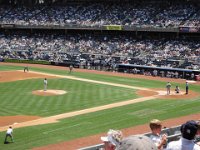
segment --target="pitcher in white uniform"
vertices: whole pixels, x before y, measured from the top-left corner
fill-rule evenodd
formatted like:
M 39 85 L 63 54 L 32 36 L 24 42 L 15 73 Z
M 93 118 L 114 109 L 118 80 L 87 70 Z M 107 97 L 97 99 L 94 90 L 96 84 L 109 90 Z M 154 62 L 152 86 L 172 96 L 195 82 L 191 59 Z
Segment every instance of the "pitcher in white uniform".
M 46 78 L 44 80 L 44 91 L 48 90 L 47 89 L 48 82 Z

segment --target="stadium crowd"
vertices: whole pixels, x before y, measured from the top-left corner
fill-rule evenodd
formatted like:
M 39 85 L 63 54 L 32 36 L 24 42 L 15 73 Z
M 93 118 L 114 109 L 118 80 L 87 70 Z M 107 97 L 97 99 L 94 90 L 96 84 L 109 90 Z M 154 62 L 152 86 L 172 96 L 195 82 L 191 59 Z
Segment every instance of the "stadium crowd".
M 180 40 L 171 40 L 161 39 L 157 40 L 151 39 L 136 39 L 130 36 L 124 35 L 102 35 L 96 36 L 92 34 L 69 34 L 65 35 L 53 34 L 43 34 L 39 33 L 31 34 L 24 34 L 0 34 L 0 54 L 6 58 L 24 59 L 53 61 L 62 62 L 69 59 L 73 55 L 80 56 L 76 58 L 79 62 L 84 59 L 92 59 L 87 56 L 96 55 L 102 57 L 97 57 L 98 60 L 103 57 L 108 59 L 111 61 L 111 57 L 119 57 L 122 64 L 123 63 L 127 63 L 141 65 L 157 65 L 153 63 L 168 59 L 179 60 L 185 61 L 186 60 L 193 62 L 193 66 L 186 66 L 195 69 L 199 69 L 200 66 L 194 64 L 199 64 L 200 58 L 200 44 L 198 41 Z M 180 67 L 175 64 L 164 64 L 170 67 Z
M 123 6 L 119 3 L 86 3 L 61 5 L 45 6 L 40 6 L 26 7 L 21 5 L 13 7 L 5 6 L 4 5 L 0 6 L 0 14 L 1 12 L 0 20 L 0 24 L 13 24 L 27 26 L 40 26 L 38 25 L 47 26 L 57 25 L 61 26 L 70 25 L 95 26 L 108 25 L 112 24 L 119 25 L 136 26 L 140 26 L 163 27 L 161 28 L 184 26 L 190 26 L 199 27 L 199 20 L 200 22 L 199 14 L 200 12 L 195 4 L 186 3 L 176 3 L 172 4 L 167 2 L 163 4 L 157 3 L 146 3 L 123 3 Z
M 153 66 L 175 68 L 200 69 L 200 45 L 199 41 L 183 37 L 175 39 L 173 38 L 137 38 L 128 34 L 98 34 L 81 32 L 62 34 L 54 32 L 47 34 L 45 30 L 41 32 L 29 33 L 11 31 L 10 33 L 0 32 L 0 59 L 17 59 L 42 60 L 58 62 L 77 61 L 80 65 L 85 66 L 89 69 L 94 66 L 109 66 L 114 69 L 118 63 Z M 47 6 L 34 6 L 30 7 L 20 6 L 11 7 L 4 5 L 0 6 L 0 24 L 13 24 L 25 26 L 61 26 L 72 25 L 91 26 L 114 25 L 153 27 L 169 28 L 172 27 L 195 27 L 200 28 L 200 11 L 195 4 L 186 3 L 166 3 L 162 5 L 159 3 L 125 3 L 122 5 L 118 3 L 98 3 L 80 3 L 73 3 L 63 6 L 59 5 Z M 191 140 L 192 145 L 197 131 L 197 126 L 195 122 L 187 122 L 181 126 L 181 140 Z M 195 125 L 195 132 L 191 135 L 187 135 L 185 129 Z M 173 72 L 167 71 L 165 76 L 178 78 L 178 72 Z M 160 147 L 157 143 L 157 148 L 161 149 L 166 146 L 167 140 L 165 136 L 165 140 Z M 152 140 L 161 140 L 156 133 Z M 157 125 L 161 133 L 161 123 L 157 121 Z M 157 76 L 157 70 L 153 70 L 153 75 Z M 174 60 L 172 64 L 165 60 Z M 137 73 L 137 69 L 133 68 L 133 73 Z M 123 150 L 127 144 L 121 144 Z M 147 76 L 149 72 L 144 72 Z M 169 147 L 168 150 L 174 150 Z M 175 63 L 177 61 L 180 63 Z
M 198 12 L 194 14 L 191 18 L 187 19 L 183 24 L 183 26 L 194 27 L 199 27 L 200 25 L 200 9 Z

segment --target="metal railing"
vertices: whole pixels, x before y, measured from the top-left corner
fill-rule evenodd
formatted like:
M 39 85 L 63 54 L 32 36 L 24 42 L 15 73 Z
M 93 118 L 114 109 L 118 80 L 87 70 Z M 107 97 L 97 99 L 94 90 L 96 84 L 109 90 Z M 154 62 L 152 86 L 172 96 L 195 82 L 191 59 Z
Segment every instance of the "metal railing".
M 178 140 L 180 137 L 181 136 L 180 129 L 181 126 L 180 125 L 178 126 L 173 127 L 169 128 L 166 128 L 161 131 L 161 134 L 167 134 L 168 136 L 167 135 L 168 142 Z M 94 145 L 78 149 L 79 150 L 104 150 L 104 143 L 99 144 L 95 145 Z M 151 134 L 150 132 L 146 133 L 144 135 L 149 137 Z

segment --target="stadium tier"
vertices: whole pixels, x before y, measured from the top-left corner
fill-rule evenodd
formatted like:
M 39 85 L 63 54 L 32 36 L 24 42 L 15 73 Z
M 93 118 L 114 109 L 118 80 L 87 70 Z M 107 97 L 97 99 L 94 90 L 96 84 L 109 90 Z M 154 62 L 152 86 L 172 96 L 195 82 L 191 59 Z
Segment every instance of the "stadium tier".
M 105 132 L 110 127 L 122 129 L 140 125 L 156 117 L 169 122 L 171 118 L 175 118 L 173 122 L 177 121 L 175 117 L 182 117 L 191 113 L 190 118 L 197 120 L 199 109 L 200 53 L 200 0 L 0 0 L 0 62 L 13 62 L 11 63 L 1 63 L 1 76 L 0 93 L 1 97 L 0 116 L 25 115 L 32 115 L 37 117 L 36 121 L 31 122 L 30 128 L 14 129 L 16 140 L 15 144 L 12 135 L 12 127 L 6 133 L 5 144 L 7 144 L 7 137 L 11 137 L 13 144 L 5 145 L 0 145 L 4 149 L 13 149 L 17 150 L 37 148 L 50 144 L 68 141 Z M 182 134 L 179 131 L 182 126 L 165 128 L 162 132 L 168 135 L 160 149 L 167 146 L 167 142 L 179 139 Z M 91 149 L 108 150 L 99 138 L 99 145 L 84 145 L 82 150 Z M 29 126 L 24 122 L 11 122 L 16 127 Z M 175 85 L 178 92 L 170 95 L 170 88 Z M 47 125 L 45 120 L 52 117 L 56 120 Z M 142 130 L 144 126 L 141 126 L 138 133 L 146 132 L 147 137 L 153 135 Z M 68 149 L 62 145 L 58 148 L 50 147 L 54 149 Z M 2 125 L 1 131 L 5 131 L 6 127 Z M 160 122 L 158 126 L 160 131 L 162 127 Z M 27 64 L 11 64 L 16 62 Z M 185 117 L 177 123 L 181 124 Z M 76 116 L 71 116 L 67 113 L 72 113 Z M 49 64 L 47 66 L 35 64 Z M 6 81 L 15 83 L 2 83 Z M 44 90 L 34 90 L 39 88 Z M 39 85 L 42 80 L 42 86 Z M 165 90 L 167 86 L 167 95 Z

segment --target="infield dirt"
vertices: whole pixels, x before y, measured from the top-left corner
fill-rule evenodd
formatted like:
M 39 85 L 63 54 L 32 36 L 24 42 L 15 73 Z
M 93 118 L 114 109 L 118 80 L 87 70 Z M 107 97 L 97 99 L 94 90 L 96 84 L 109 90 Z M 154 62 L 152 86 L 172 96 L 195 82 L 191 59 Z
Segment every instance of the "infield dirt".
M 68 141 L 56 144 L 48 145 L 43 147 L 37 148 L 33 148 L 36 150 L 44 150 L 48 149 L 49 150 L 53 149 L 62 150 L 66 149 L 66 145 L 68 150 L 73 150 L 82 147 L 101 143 L 100 138 L 103 134 L 105 136 L 106 133 L 96 135 L 82 138 L 70 141 Z M 13 72 L 11 71 L 5 71 L 0 73 L 0 82 L 9 82 L 19 80 L 24 80 L 34 78 L 43 78 L 48 76 L 48 78 L 58 78 L 58 76 L 51 75 L 47 74 L 40 74 L 35 72 L 31 72 L 25 73 L 21 71 L 17 71 L 17 75 L 13 77 Z M 28 116 L 29 120 L 26 120 L 27 116 L 19 116 L 21 117 L 13 116 L 8 116 L 8 118 L 6 118 L 0 119 L 0 128 L 1 131 L 6 129 L 8 124 L 9 125 L 16 123 L 16 127 L 22 125 L 21 127 L 23 127 L 23 122 L 26 124 L 31 125 L 37 125 L 34 123 L 37 119 L 38 121 L 44 119 L 37 116 L 31 116 L 33 117 Z M 88 70 L 78 69 L 74 70 L 76 71 L 83 72 L 87 72 L 99 74 L 103 74 L 115 76 L 123 76 L 133 78 L 143 78 L 153 80 L 169 81 L 172 82 L 185 83 L 185 80 L 179 79 L 170 79 L 166 78 L 154 77 L 138 75 L 134 75 L 119 73 L 113 73 L 101 71 Z M 164 126 L 168 127 L 178 125 L 186 121 L 191 119 L 198 120 L 200 119 L 200 114 L 193 114 L 195 115 L 191 115 L 168 120 L 164 121 Z M 156 90 L 148 89 L 146 90 L 138 88 L 137 94 L 143 96 L 145 98 L 141 101 L 148 100 L 158 97 L 158 94 L 161 89 L 154 89 Z M 148 125 L 140 125 L 142 126 L 132 127 L 134 128 L 123 129 L 122 131 L 125 136 L 133 134 L 143 133 L 149 131 L 149 129 Z M 167 95 L 163 94 L 159 95 L 160 97 L 174 100 L 183 98 L 182 94 L 178 95 L 172 94 L 174 95 Z M 68 68 L 61 67 L 38 65 L 33 65 L 27 64 L 30 66 L 44 68 L 54 68 L 68 71 Z M 184 98 L 192 98 L 198 96 L 198 94 L 190 91 L 189 95 L 184 95 Z M 44 123 L 50 123 L 53 119 L 51 117 L 47 117 L 49 118 L 49 122 L 47 118 L 45 118 L 45 122 Z M 110 106 L 105 109 L 108 109 L 114 107 L 120 106 L 119 102 L 117 105 L 113 104 Z M 9 64 L 12 65 L 19 65 L 24 66 L 24 64 Z M 162 93 L 166 91 L 162 89 Z M 199 82 L 194 83 L 199 85 Z M 4 125 L 1 121 L 4 120 Z M 86 113 L 90 112 L 89 110 L 88 112 L 84 112 Z M 53 117 L 55 118 L 55 116 L 51 116 Z M 29 121 L 32 120 L 33 118 L 33 121 Z M 98 111 L 98 109 L 95 110 Z M 13 120 L 11 121 L 8 120 Z

